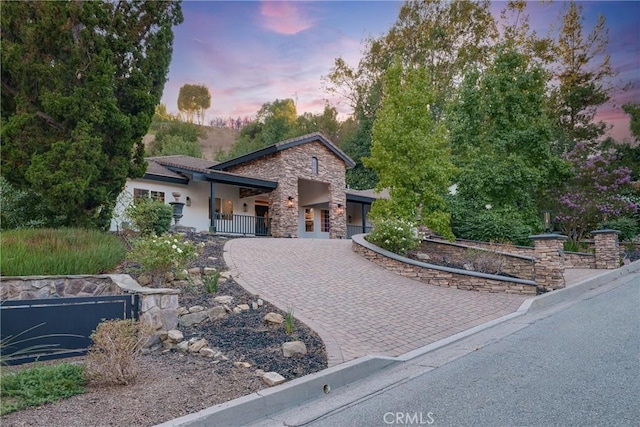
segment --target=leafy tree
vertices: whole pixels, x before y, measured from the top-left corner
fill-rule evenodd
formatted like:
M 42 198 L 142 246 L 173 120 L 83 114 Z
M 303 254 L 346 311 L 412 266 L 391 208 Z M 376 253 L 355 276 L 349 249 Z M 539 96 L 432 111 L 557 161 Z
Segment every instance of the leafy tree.
M 346 181 L 355 188 L 370 188 L 376 181 L 375 173 L 363 165 L 359 160 L 369 154 L 371 145 L 371 127 L 382 101 L 380 94 L 382 77 L 396 56 L 400 56 L 403 64 L 418 67 L 424 66 L 430 70 L 429 77 L 434 99 L 431 104 L 432 114 L 443 114 L 446 103 L 453 96 L 455 87 L 468 66 L 485 64 L 491 57 L 491 47 L 497 36 L 496 26 L 487 1 L 408 1 L 403 4 L 396 21 L 387 34 L 377 39 L 371 38 L 366 41 L 365 53 L 356 68 L 352 68 L 341 58 L 336 59 L 334 67 L 326 78 L 327 91 L 341 95 L 350 101 L 356 119 L 361 128 L 345 146 L 345 150 L 356 162 L 356 167 L 349 171 Z
M 180 2 L 115 1 L 111 2 L 3 2 L 1 19 L 2 87 L 1 97 L 2 131 L 2 175 L 17 188 L 37 192 L 51 210 L 64 218 L 61 225 L 80 226 L 107 226 L 113 206 L 127 178 L 140 177 L 145 171 L 143 137 L 147 131 L 156 106 L 160 101 L 171 57 L 173 37 L 172 26 L 183 22 Z
M 340 124 L 337 119 L 337 109 L 326 103 L 322 114 L 305 113 L 297 118 L 293 132 L 299 135 L 303 135 L 315 132 L 320 132 L 330 140 L 340 146 Z
M 612 219 L 637 212 L 637 205 L 621 194 L 631 181 L 631 169 L 624 167 L 615 166 L 616 153 L 612 151 L 604 150 L 593 151 L 586 143 L 580 142 L 565 156 L 572 166 L 573 176 L 565 182 L 559 194 L 555 218 L 560 225 L 562 232 L 568 236 L 571 241 L 578 242 L 582 240 L 588 232 L 597 228 L 599 223 Z
M 185 84 L 180 88 L 177 102 L 179 111 L 184 114 L 188 123 L 193 123 L 195 117 L 201 126 L 204 122 L 205 111 L 211 106 L 211 95 L 209 89 L 204 85 L 199 85 Z
M 499 45 L 494 62 L 485 72 L 472 71 L 467 75 L 459 91 L 459 97 L 452 109 L 449 122 L 452 148 L 456 165 L 461 169 L 457 179 L 457 198 L 465 202 L 460 205 L 469 211 L 459 213 L 458 221 L 466 216 L 474 215 L 489 208 L 512 216 L 514 207 L 518 215 L 512 219 L 532 227 L 538 223 L 537 201 L 540 196 L 538 189 L 547 186 L 552 172 L 563 168 L 561 162 L 551 154 L 552 123 L 546 112 L 546 72 L 538 65 L 532 65 L 524 54 L 518 53 L 511 46 Z
M 557 121 L 558 131 L 556 152 L 560 154 L 570 151 L 577 142 L 595 142 L 606 133 L 607 127 L 603 121 L 595 122 L 594 118 L 598 107 L 609 100 L 611 89 L 608 85 L 608 79 L 616 74 L 610 67 L 610 58 L 606 51 L 608 40 L 608 32 L 604 16 L 600 15 L 597 23 L 588 35 L 584 35 L 582 6 L 571 1 L 563 17 L 559 35 L 556 45 L 556 60 L 559 64 L 554 76 L 559 82 L 553 93 L 553 108 Z M 601 63 L 595 63 L 601 59 Z
M 640 104 L 635 103 L 631 103 L 623 105 L 623 111 L 630 116 L 630 129 L 632 134 L 636 141 L 640 140 Z
M 414 69 L 410 67 L 405 69 L 398 60 L 386 73 L 384 81 L 384 100 L 373 127 L 373 141 L 370 157 L 365 159 L 365 164 L 376 172 L 379 178 L 377 189 L 381 190 L 385 188 L 389 189 L 390 199 L 375 201 L 371 211 L 372 219 L 396 218 L 413 222 L 420 216 L 420 222 L 439 233 L 448 236 L 452 236 L 448 215 L 443 211 L 445 195 L 455 168 L 451 162 L 446 127 L 435 119 L 430 107 L 436 98 L 432 89 L 430 76 L 424 67 Z
M 198 140 L 205 137 L 206 133 L 203 127 L 190 123 L 186 123 L 175 120 L 162 123 L 160 129 L 156 131 L 155 138 L 149 146 L 149 154 L 155 156 L 176 155 L 180 154 L 195 157 L 202 157 L 201 150 Z

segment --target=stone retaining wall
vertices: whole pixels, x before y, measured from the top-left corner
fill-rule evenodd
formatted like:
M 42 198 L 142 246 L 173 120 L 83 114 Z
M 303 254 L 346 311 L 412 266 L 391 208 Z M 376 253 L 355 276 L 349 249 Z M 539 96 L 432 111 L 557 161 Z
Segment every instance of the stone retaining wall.
M 154 330 L 167 330 L 176 329 L 178 322 L 178 295 L 180 291 L 176 289 L 148 288 L 140 286 L 137 282 L 128 275 L 108 275 L 30 276 L 5 276 L 0 278 L 0 300 L 20 300 L 117 295 L 128 294 L 137 294 L 140 298 L 139 315 L 140 321 L 151 325 Z
M 537 295 L 537 289 L 535 282 L 526 280 L 505 278 L 486 274 L 432 265 L 408 259 L 378 248 L 364 240 L 364 235 L 357 235 L 352 237 L 352 249 L 358 254 L 384 268 L 402 276 L 418 280 L 433 285 L 481 292 Z
M 478 246 L 472 247 L 456 242 L 452 242 L 433 239 L 425 239 L 415 251 L 419 260 L 429 263 L 428 259 L 420 260 L 420 254 L 439 261 L 445 258 L 449 262 L 460 265 L 473 264 L 473 260 L 486 255 L 485 262 L 489 263 L 500 271 L 521 279 L 534 280 L 534 263 L 533 252 L 528 256 L 496 251 L 496 247 L 488 245 L 484 248 Z M 500 248 L 503 246 L 496 246 Z
M 493 251 L 497 251 L 510 254 L 528 257 L 533 257 L 535 249 L 531 246 L 524 246 L 491 242 L 486 242 L 463 239 L 456 239 L 455 243 L 468 247 L 481 248 Z M 432 239 L 436 241 L 440 239 Z M 442 240 L 443 242 L 447 242 L 446 240 Z
M 594 254 L 573 252 L 564 252 L 564 268 L 572 268 L 595 269 L 596 267 L 596 259 Z

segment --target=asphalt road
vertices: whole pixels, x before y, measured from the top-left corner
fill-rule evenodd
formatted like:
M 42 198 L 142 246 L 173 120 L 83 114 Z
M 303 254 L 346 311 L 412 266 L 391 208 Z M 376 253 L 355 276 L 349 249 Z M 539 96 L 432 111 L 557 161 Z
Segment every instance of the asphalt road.
M 456 360 L 420 375 L 308 424 L 312 426 L 372 426 L 405 425 L 463 426 L 640 426 L 640 278 L 625 285 L 572 306 L 549 317 L 538 320 L 523 329 Z

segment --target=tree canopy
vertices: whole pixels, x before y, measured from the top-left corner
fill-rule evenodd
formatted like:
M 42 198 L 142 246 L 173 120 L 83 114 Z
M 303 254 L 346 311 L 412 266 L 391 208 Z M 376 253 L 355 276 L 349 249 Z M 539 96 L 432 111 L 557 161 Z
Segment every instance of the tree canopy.
M 145 170 L 143 137 L 147 132 L 156 106 L 160 101 L 172 54 L 173 34 L 172 27 L 183 21 L 180 3 L 134 1 L 76 2 L 3 2 L 1 19 L 2 87 L 2 175 L 17 188 L 30 189 L 39 194 L 60 225 L 89 226 L 106 226 L 115 202 L 127 179 L 142 176 Z
M 187 122 L 189 123 L 193 123 L 195 117 L 200 125 L 204 124 L 204 118 L 205 112 L 211 105 L 211 95 L 209 89 L 204 85 L 185 84 L 180 88 L 177 103 L 179 111 L 184 114 Z

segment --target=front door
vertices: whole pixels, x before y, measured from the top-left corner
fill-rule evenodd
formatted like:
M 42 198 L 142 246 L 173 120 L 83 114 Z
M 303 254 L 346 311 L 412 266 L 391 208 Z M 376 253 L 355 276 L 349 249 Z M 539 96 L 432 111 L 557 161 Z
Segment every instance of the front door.
M 255 236 L 269 236 L 269 223 L 268 206 L 256 205 L 255 208 L 256 219 L 255 230 Z

